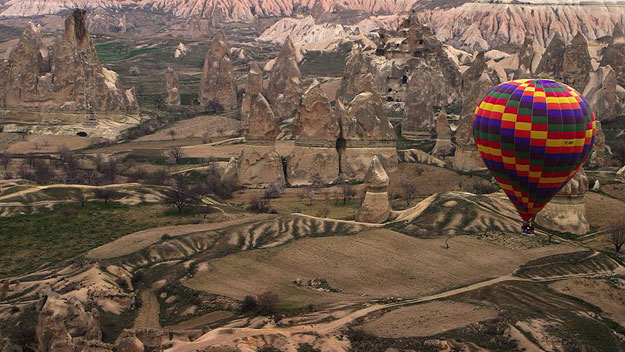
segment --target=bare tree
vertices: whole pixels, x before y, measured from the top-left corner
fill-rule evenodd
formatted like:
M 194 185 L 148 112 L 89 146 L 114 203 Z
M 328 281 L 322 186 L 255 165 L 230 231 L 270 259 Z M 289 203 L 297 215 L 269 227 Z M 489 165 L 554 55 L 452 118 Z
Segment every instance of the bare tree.
M 115 158 L 111 157 L 102 164 L 102 172 L 104 176 L 104 179 L 109 183 L 114 183 L 116 179 L 118 174 L 120 173 L 119 166 L 119 160 Z
M 340 186 L 340 190 L 343 203 L 345 206 L 347 201 L 353 199 L 357 194 L 356 190 L 350 184 L 343 182 Z
M 416 199 L 417 193 L 417 188 L 415 184 L 406 180 L 403 176 L 402 178 L 401 176 L 400 183 L 402 189 L 403 197 L 406 202 L 406 206 L 409 207 L 412 202 Z
M 181 147 L 179 146 L 172 146 L 167 152 L 167 156 L 175 161 L 175 163 L 179 163 L 184 157 L 184 153 Z
M 95 198 L 103 200 L 106 205 L 115 195 L 115 192 L 111 189 L 109 188 L 99 188 L 94 191 Z
M 31 174 L 34 181 L 40 184 L 46 184 L 50 182 L 54 177 L 54 173 L 52 169 L 47 161 L 42 159 L 34 159 L 35 161 L 33 167 L 33 173 Z
M 172 140 L 175 140 L 176 132 L 176 131 L 172 129 L 173 130 L 169 130 L 168 133 L 169 137 L 170 136 Z
M 94 162 L 96 171 L 101 172 L 102 172 L 102 168 L 104 164 L 106 159 L 104 155 L 100 153 L 99 153 L 94 156 Z
M 301 201 L 308 200 L 308 205 L 312 205 L 312 201 L 314 200 L 316 194 L 315 189 L 311 186 L 310 186 L 303 188 L 298 195 Z
M 181 174 L 174 179 L 173 186 L 163 192 L 163 203 L 169 205 L 175 206 L 178 210 L 179 214 L 187 207 L 201 202 L 202 191 L 198 193 L 198 187 L 191 187 Z
M 60 165 L 65 173 L 66 174 L 67 182 L 71 183 L 75 182 L 77 174 L 80 168 L 80 162 L 75 153 L 65 146 L 63 146 L 58 149 L 59 159 Z
M 3 167 L 5 172 L 6 172 L 12 160 L 12 155 L 10 154 L 6 151 L 4 151 L 4 152 L 0 154 L 0 165 L 4 166 Z
M 616 252 L 619 253 L 623 245 L 625 245 L 625 227 L 620 226 L 622 227 L 617 227 L 612 229 L 611 232 L 610 240 L 615 249 Z
M 76 202 L 80 203 L 81 207 L 84 207 L 88 200 L 87 193 L 81 190 L 78 190 L 78 191 L 74 193 L 73 197 Z

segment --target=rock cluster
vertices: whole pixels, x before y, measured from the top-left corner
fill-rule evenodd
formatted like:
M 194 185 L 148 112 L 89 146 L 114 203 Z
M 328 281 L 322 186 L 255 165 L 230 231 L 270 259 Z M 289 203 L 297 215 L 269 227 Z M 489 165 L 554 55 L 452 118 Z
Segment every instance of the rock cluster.
M 566 232 L 581 235 L 588 233 L 590 226 L 586 217 L 584 198 L 585 193 L 589 190 L 589 182 L 583 169 L 581 168 L 576 174 L 544 208 L 537 216 L 536 220 L 538 224 L 548 229 L 561 232 Z
M 233 67 L 233 62 L 230 56 L 230 47 L 223 31 L 219 31 L 213 39 L 211 46 L 205 57 L 201 81 L 198 94 L 200 104 L 205 107 L 218 111 L 233 110 L 237 108 L 237 92 L 234 78 Z
M 606 142 L 606 138 L 602 128 L 602 125 L 600 121 L 596 121 L 596 134 L 592 149 L 592 151 L 587 163 L 589 167 L 601 167 L 605 162 Z
M 440 111 L 436 119 L 436 143 L 432 151 L 432 155 L 439 157 L 444 157 L 453 155 L 455 151 L 455 147 L 452 143 L 451 138 L 451 129 L 447 117 L 446 111 L 443 107 Z
M 287 38 L 276 59 L 269 76 L 266 92 L 267 99 L 272 105 L 277 118 L 281 121 L 294 117 L 302 95 L 301 84 L 301 73 L 298 66 L 295 47 L 290 38 Z
M 518 79 L 529 78 L 537 69 L 542 59 L 542 50 L 540 49 L 540 45 L 535 42 L 533 36 L 525 36 L 525 38 L 519 52 L 519 61 L 517 69 L 514 75 L 514 79 Z
M 581 32 L 574 37 L 572 42 L 568 45 L 566 47 L 563 54 L 560 78 L 563 82 L 581 92 L 583 91 L 588 79 L 588 73 L 593 70 L 587 40 Z
M 167 95 L 165 99 L 165 104 L 171 106 L 180 106 L 181 102 L 179 87 L 179 80 L 177 75 L 173 68 L 169 67 L 166 72 L 166 87 Z
M 86 11 L 77 9 L 65 20 L 65 33 L 56 39 L 51 54 L 43 43 L 40 26 L 30 24 L 24 31 L 17 45 L 10 53 L 8 62 L 0 64 L 0 106 L 11 108 L 24 107 L 42 110 L 82 111 L 135 112 L 138 107 L 132 91 L 125 91 L 121 88 L 117 74 L 103 67 L 99 60 L 86 26 Z
M 609 121 L 614 119 L 623 112 L 623 105 L 620 98 L 617 94 L 617 76 L 611 66 L 602 66 L 589 74 L 588 81 L 583 93 L 594 113 L 597 120 L 605 121 Z
M 241 112 L 241 116 L 245 119 L 249 118 L 253 102 L 255 101 L 257 97 L 263 90 L 263 72 L 256 61 L 250 65 L 250 69 L 248 75 L 248 79 L 245 90 L 245 94 L 242 101 Z
M 559 77 L 562 69 L 563 59 L 566 45 L 561 36 L 557 32 L 549 43 L 536 70 L 536 73 L 542 76 Z
M 624 34 L 621 26 L 615 26 L 610 43 L 605 49 L 600 65 L 603 66 L 611 66 L 617 74 L 617 80 L 621 85 L 625 85 L 625 34 Z
M 388 187 L 390 183 L 389 178 L 385 170 L 377 156 L 373 156 L 364 180 L 367 188 L 365 196 L 357 215 L 357 221 L 371 223 L 381 223 L 387 220 L 390 214 L 391 209 L 387 191 Z

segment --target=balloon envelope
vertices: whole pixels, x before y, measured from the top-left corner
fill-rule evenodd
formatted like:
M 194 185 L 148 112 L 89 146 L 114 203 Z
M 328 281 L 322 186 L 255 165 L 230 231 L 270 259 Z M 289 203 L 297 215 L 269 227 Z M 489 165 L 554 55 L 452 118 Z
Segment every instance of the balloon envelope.
M 583 96 L 571 87 L 551 80 L 535 79 L 522 79 L 503 83 L 490 90 L 485 98 L 477 107 L 473 116 L 473 131 L 477 147 L 486 165 L 525 221 L 536 215 L 578 171 L 590 153 L 596 132 L 595 117 Z

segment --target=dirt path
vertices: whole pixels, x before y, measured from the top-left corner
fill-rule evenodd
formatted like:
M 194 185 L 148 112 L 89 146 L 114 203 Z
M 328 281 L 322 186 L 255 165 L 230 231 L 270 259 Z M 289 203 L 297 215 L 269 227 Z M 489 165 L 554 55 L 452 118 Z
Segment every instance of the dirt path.
M 141 298 L 141 307 L 135 320 L 134 324 L 134 328 L 161 328 L 159 320 L 159 315 L 160 307 L 157 299 L 153 292 L 149 290 L 141 291 L 140 300 Z

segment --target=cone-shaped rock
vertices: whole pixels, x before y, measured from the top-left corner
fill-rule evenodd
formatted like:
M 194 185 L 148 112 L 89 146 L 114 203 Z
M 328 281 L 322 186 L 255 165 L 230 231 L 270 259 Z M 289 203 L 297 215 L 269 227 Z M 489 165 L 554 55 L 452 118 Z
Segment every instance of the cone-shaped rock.
M 605 135 L 603 131 L 601 121 L 596 121 L 596 134 L 595 139 L 593 143 L 591 155 L 588 161 L 588 167 L 600 167 L 604 164 L 605 160 L 605 156 L 606 144 L 605 146 L 606 139 Z
M 293 117 L 299 104 L 302 95 L 301 88 L 301 73 L 298 66 L 296 55 L 296 50 L 290 38 L 288 36 L 274 64 L 270 74 L 266 94 L 267 100 L 271 103 L 274 108 L 274 112 L 280 121 Z
M 230 47 L 226 39 L 224 32 L 220 30 L 215 37 L 209 50 L 205 56 L 202 77 L 199 88 L 199 101 L 202 106 L 219 111 L 228 110 L 232 110 L 237 108 L 237 94 L 233 71 L 233 62 L 230 56 Z
M 331 105 L 328 97 L 324 94 L 318 81 L 315 80 L 304 94 L 301 100 L 293 127 L 293 135 L 297 144 L 320 146 L 333 146 L 340 134 L 340 128 L 338 119 Z
M 538 49 L 538 48 L 534 41 L 534 38 L 530 36 L 526 36 L 522 45 L 519 52 L 519 63 L 518 68 L 514 76 L 515 79 L 519 79 L 528 77 L 536 70 L 542 56 Z
M 588 75 L 592 70 L 591 58 L 588 48 L 588 42 L 582 33 L 578 32 L 571 43 L 564 50 L 562 66 L 560 74 L 560 79 L 566 84 L 581 92 L 584 88 L 588 79 Z
M 453 151 L 456 150 L 451 141 L 451 129 L 447 117 L 446 110 L 442 108 L 437 117 L 436 122 L 436 143 L 432 151 L 432 155 L 437 156 L 448 156 L 453 155 Z
M 258 94 L 262 92 L 263 88 L 263 72 L 257 62 L 253 62 L 250 67 L 247 84 L 246 83 L 245 95 L 243 98 L 241 110 L 241 114 L 243 118 L 247 119 L 251 110 L 251 106 L 253 102 L 256 98 Z
M 625 85 L 625 36 L 620 26 L 615 26 L 611 41 L 604 51 L 600 66 L 611 66 L 616 73 L 618 81 L 621 85 Z
M 165 104 L 172 106 L 180 106 L 181 102 L 180 97 L 179 84 L 179 80 L 177 75 L 173 68 L 169 67 L 166 72 L 166 87 L 167 95 L 165 99 Z
M 477 81 L 484 71 L 486 70 L 487 66 L 485 59 L 485 55 L 483 51 L 480 51 L 475 58 L 471 63 L 468 69 L 462 73 L 462 85 L 464 90 L 470 90 Z
M 586 86 L 583 92 L 586 99 L 593 111 L 597 120 L 604 121 L 609 121 L 614 119 L 623 112 L 622 104 L 617 94 L 617 76 L 611 66 L 604 66 L 590 73 Z
M 356 49 L 351 54 L 347 62 L 344 75 L 336 94 L 338 103 L 339 102 L 346 106 L 359 94 L 363 92 L 375 91 L 375 83 L 372 76 L 367 76 L 375 71 L 366 60 L 364 54 L 360 51 Z
M 402 136 L 411 139 L 429 139 L 434 123 L 433 102 L 438 98 L 437 93 L 440 93 L 440 85 L 436 85 L 443 80 L 437 80 L 435 72 L 430 72 L 434 75 L 424 74 L 424 71 L 428 71 L 424 65 L 420 65 L 411 76 L 407 84 L 404 113 L 402 121 Z M 442 79 L 442 75 L 438 78 Z
M 396 141 L 395 131 L 388 118 L 384 109 L 382 100 L 376 93 L 370 92 L 365 92 L 357 95 L 352 101 L 342 119 L 342 136 L 349 146 L 358 144 L 366 146 L 367 142 L 384 142 L 392 144 Z
M 365 182 L 367 186 L 367 192 L 357 215 L 357 221 L 372 223 L 381 223 L 388 219 L 391 210 L 387 190 L 389 183 L 389 179 L 387 174 L 377 156 L 374 156 L 370 164 L 365 177 Z
M 536 71 L 538 74 L 553 77 L 558 77 L 562 68 L 563 61 L 563 57 L 565 50 L 565 44 L 560 34 L 556 32 L 555 36 L 553 37 L 544 53 Z
M 280 132 L 277 120 L 267 100 L 262 94 L 258 94 L 252 105 L 245 132 L 245 137 L 248 142 L 273 142 Z

